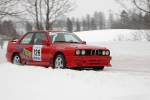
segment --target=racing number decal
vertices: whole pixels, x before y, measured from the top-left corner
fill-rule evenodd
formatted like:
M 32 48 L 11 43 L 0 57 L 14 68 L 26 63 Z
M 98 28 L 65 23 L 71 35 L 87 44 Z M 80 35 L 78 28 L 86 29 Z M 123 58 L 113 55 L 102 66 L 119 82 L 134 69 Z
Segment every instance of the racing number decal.
M 40 56 L 40 50 L 38 49 L 34 49 L 34 56 Z
M 34 45 L 33 48 L 32 55 L 33 61 L 42 61 L 41 56 L 42 45 Z

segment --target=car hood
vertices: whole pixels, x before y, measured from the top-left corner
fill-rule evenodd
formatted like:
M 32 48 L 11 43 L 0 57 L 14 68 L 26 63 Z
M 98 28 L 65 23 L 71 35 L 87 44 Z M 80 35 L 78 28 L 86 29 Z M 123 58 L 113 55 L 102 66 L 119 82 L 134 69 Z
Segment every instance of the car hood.
M 88 45 L 82 44 L 68 44 L 62 43 L 64 44 L 57 44 L 57 47 L 69 48 L 82 49 L 106 49 L 108 48 L 97 46 Z

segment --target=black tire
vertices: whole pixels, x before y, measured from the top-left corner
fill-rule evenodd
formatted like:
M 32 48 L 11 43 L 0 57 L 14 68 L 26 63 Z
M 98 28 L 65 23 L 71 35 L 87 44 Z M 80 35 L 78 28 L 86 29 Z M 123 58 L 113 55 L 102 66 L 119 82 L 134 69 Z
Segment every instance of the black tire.
M 21 65 L 21 59 L 19 54 L 14 54 L 12 59 L 12 63 L 17 65 Z
M 49 66 L 44 66 L 44 68 L 49 68 Z
M 104 66 L 101 66 L 97 67 L 93 67 L 93 70 L 103 70 L 104 68 Z
M 54 68 L 57 69 L 65 69 L 66 67 L 66 61 L 64 55 L 60 54 L 59 54 L 55 57 L 54 64 Z

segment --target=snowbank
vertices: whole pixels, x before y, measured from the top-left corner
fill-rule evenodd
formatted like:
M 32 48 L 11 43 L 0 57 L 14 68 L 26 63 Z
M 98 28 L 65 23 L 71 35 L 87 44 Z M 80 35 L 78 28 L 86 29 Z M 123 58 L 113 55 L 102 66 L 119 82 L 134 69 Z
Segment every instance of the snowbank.
M 132 30 L 103 30 L 101 31 L 96 31 L 88 32 L 76 33 L 82 39 L 87 41 L 87 43 L 91 45 L 104 46 L 111 50 L 111 54 L 113 58 L 111 62 L 113 66 L 106 68 L 102 71 L 84 70 L 80 71 L 68 69 L 55 69 L 31 66 L 21 66 L 13 65 L 7 62 L 5 57 L 6 49 L 0 50 L 0 100 L 149 100 L 150 98 L 150 42 L 137 42 L 129 41 L 123 42 L 113 41 L 114 38 L 116 38 L 117 34 L 123 34 L 127 36 L 131 33 Z M 5 47 L 6 48 L 7 44 L 6 42 Z

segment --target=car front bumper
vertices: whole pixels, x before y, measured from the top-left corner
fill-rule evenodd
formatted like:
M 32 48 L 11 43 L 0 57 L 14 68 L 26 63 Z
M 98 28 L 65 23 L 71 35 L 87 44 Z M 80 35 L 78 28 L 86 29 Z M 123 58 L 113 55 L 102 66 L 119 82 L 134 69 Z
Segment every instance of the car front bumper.
M 110 60 L 113 58 L 110 56 L 70 56 L 72 57 L 68 56 L 70 57 L 66 57 L 66 66 L 70 68 L 76 68 L 91 67 L 95 67 L 102 66 L 111 67 Z

